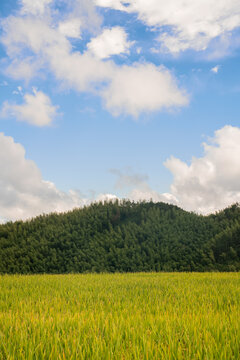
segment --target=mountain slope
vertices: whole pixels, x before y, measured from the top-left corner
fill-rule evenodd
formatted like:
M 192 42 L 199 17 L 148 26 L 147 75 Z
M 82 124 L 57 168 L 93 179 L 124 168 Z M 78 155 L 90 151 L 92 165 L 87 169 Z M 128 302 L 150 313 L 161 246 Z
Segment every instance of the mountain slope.
M 162 203 L 143 202 L 139 203 L 132 203 L 127 200 L 120 203 L 99 203 L 63 214 L 53 214 L 40 216 L 30 221 L 10 223 L 0 226 L 0 273 L 57 273 L 80 272 L 98 272 L 175 271 L 240 271 L 240 209 L 237 204 L 215 215 L 202 216 L 187 212 L 175 206 Z

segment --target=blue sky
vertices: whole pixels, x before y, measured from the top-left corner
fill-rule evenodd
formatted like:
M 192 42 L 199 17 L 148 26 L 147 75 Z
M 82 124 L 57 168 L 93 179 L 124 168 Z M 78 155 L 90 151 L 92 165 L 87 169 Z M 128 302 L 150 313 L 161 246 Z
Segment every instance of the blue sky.
M 185 209 L 205 214 L 219 210 L 240 200 L 240 138 L 239 115 L 240 76 L 239 67 L 240 45 L 240 4 L 234 0 L 220 2 L 193 0 L 184 1 L 169 0 L 167 4 L 161 0 L 142 1 L 100 0 L 89 1 L 83 0 L 60 1 L 48 0 L 2 0 L 0 4 L 0 19 L 1 23 L 0 44 L 1 69 L 0 76 L 0 167 L 0 221 L 24 219 L 43 213 L 68 210 L 95 201 L 114 198 L 128 198 L 135 201 L 151 199 L 175 204 Z

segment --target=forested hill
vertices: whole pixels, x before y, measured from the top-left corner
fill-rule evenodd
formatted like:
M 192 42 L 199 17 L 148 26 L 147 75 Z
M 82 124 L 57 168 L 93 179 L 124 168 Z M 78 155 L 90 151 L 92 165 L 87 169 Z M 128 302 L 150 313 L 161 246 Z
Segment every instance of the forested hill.
M 162 203 L 145 202 L 141 203 L 132 203 L 128 201 L 120 203 L 99 203 L 63 214 L 55 214 L 40 216 L 30 221 L 9 223 L 0 226 L 0 273 L 58 273 L 81 272 L 116 272 L 167 271 L 240 271 L 240 207 L 236 204 L 215 215 L 202 216 L 187 212 L 175 206 Z

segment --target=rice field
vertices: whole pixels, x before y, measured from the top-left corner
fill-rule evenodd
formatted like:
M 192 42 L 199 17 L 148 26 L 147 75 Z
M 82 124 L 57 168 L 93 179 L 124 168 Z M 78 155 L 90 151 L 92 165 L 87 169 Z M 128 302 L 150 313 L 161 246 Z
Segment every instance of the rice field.
M 240 274 L 236 273 L 196 273 L 141 273 L 137 274 L 97 274 L 73 275 L 0 276 L 0 360 L 51 359 L 161 359 L 192 360 L 196 359 L 223 360 L 240 359 Z

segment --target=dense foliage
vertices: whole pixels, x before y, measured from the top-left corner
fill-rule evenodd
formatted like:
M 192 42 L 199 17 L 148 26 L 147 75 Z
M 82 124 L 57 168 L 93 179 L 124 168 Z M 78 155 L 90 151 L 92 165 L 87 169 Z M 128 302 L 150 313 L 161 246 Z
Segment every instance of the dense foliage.
M 240 271 L 240 207 L 235 205 L 209 217 L 187 212 L 175 206 L 162 203 L 143 202 L 135 203 L 124 201 L 115 203 L 98 203 L 63 214 L 44 215 L 25 222 L 20 221 L 8 223 L 0 226 L 0 273 L 59 273 L 82 272 L 120 272 L 175 271 Z

